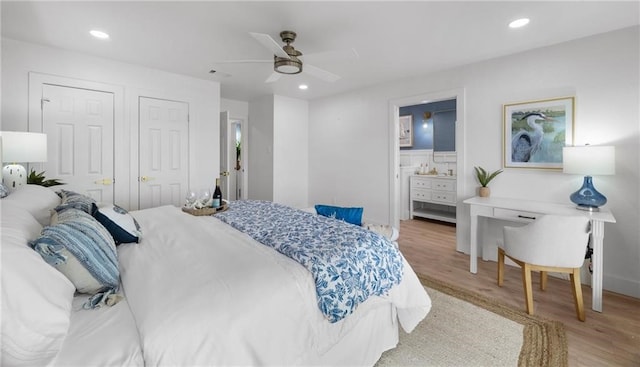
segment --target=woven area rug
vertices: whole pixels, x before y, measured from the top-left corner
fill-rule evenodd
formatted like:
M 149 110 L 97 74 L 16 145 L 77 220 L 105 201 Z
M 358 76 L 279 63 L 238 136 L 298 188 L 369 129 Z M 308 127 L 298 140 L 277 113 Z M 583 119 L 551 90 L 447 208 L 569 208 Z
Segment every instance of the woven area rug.
M 432 310 L 410 335 L 401 330 L 398 347 L 383 354 L 375 367 L 408 366 L 568 366 L 567 342 L 563 324 L 527 314 L 523 311 L 517 310 L 480 295 L 426 276 L 419 276 L 426 288 L 432 300 Z

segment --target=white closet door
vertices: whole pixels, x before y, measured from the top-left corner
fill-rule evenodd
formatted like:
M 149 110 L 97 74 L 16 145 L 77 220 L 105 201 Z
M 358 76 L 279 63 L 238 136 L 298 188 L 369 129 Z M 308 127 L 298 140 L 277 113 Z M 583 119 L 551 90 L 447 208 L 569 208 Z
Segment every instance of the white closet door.
M 188 187 L 188 126 L 188 103 L 144 97 L 139 97 L 139 208 L 142 209 L 164 205 L 182 206 Z
M 66 184 L 63 188 L 88 195 L 100 202 L 114 202 L 114 93 L 55 85 L 43 84 L 42 89 L 42 108 L 43 130 L 48 140 L 48 160 L 44 165 L 47 178 L 58 178 Z

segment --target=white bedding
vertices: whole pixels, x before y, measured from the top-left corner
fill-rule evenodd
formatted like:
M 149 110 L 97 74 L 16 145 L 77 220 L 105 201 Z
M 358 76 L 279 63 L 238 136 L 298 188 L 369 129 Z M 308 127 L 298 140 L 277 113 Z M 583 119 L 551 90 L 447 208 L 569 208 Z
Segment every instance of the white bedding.
M 399 324 L 409 332 L 430 310 L 430 299 L 405 259 L 403 281 L 383 297 L 373 297 L 359 304 L 355 312 L 338 322 L 330 323 L 319 309 L 313 277 L 303 266 L 214 218 L 191 216 L 174 207 L 161 207 L 132 213 L 140 223 L 144 234 L 140 243 L 123 244 L 118 249 L 123 299 L 113 306 L 96 309 L 82 309 L 88 295 L 73 295 L 74 287 L 70 280 L 49 264 L 29 246 L 28 242 L 38 237 L 43 227 L 21 200 L 1 200 L 0 207 L 2 310 L 0 314 L 1 347 L 0 364 L 10 366 L 52 365 L 57 366 L 180 366 L 248 365 L 297 366 L 317 365 L 372 366 L 384 351 L 397 345 Z M 49 206 L 59 204 L 48 189 L 37 186 L 29 191 L 34 203 L 46 203 L 45 208 L 34 210 L 50 212 Z
M 141 225 L 144 235 L 140 243 L 123 244 L 118 248 L 122 284 L 139 332 L 146 365 L 301 365 L 339 363 L 345 365 L 372 364 L 391 342 L 397 341 L 397 327 L 394 335 L 368 335 L 369 340 L 361 337 L 375 330 L 372 317 L 384 317 L 384 323 L 395 324 L 395 314 L 405 330 L 410 331 L 430 310 L 430 299 L 409 265 L 405 260 L 403 281 L 384 297 L 373 297 L 359 306 L 355 313 L 334 324 L 328 322 L 318 308 L 314 283 L 310 273 L 302 266 L 212 217 L 196 217 L 182 212 L 179 208 L 166 206 L 131 213 Z
M 138 334 L 133 317 L 126 299 L 122 300 L 111 307 L 102 307 L 98 309 L 82 309 L 89 295 L 77 295 L 73 301 L 69 330 L 60 350 L 52 364 L 57 366 L 144 366 L 144 362 Z

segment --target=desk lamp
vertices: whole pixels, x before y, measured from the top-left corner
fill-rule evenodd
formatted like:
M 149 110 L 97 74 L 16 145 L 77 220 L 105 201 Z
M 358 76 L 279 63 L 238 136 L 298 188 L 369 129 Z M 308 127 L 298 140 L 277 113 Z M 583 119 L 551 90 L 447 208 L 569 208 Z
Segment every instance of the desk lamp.
M 26 132 L 2 131 L 0 135 L 2 139 L 2 162 L 11 162 L 11 164 L 5 165 L 2 170 L 2 182 L 10 192 L 21 186 L 27 184 L 27 174 L 26 170 L 19 162 L 47 162 L 47 139 L 46 134 Z
M 615 148 L 612 146 L 594 146 L 587 145 L 583 146 L 572 146 L 563 148 L 563 172 L 569 174 L 585 174 L 582 187 L 577 191 L 570 195 L 570 200 L 577 205 L 577 209 L 588 211 L 599 211 L 599 207 L 606 204 L 607 200 L 605 196 L 600 193 L 594 188 L 592 180 L 592 175 L 611 175 L 615 174 Z

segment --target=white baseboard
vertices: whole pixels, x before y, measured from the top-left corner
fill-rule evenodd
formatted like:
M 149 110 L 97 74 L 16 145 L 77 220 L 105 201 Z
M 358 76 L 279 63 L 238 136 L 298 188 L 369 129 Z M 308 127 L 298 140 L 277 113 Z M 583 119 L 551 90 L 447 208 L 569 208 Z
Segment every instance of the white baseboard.
M 603 285 L 603 289 L 609 291 L 622 294 L 636 298 L 640 298 L 640 282 L 604 274 Z M 591 275 L 588 270 L 588 260 L 585 260 L 581 273 L 581 282 L 582 284 L 591 286 Z M 549 273 L 550 276 L 566 280 L 570 279 L 569 274 L 559 273 Z M 493 256 L 488 254 L 492 254 L 496 251 L 489 251 L 487 255 L 482 257 L 483 260 L 497 262 L 497 255 Z M 507 257 L 505 260 L 505 265 L 515 266 L 519 266 L 512 262 Z M 491 248 L 498 246 L 489 246 Z
M 632 280 L 604 274 L 603 284 L 603 288 L 606 290 L 630 296 L 636 298 L 640 298 L 640 282 Z

